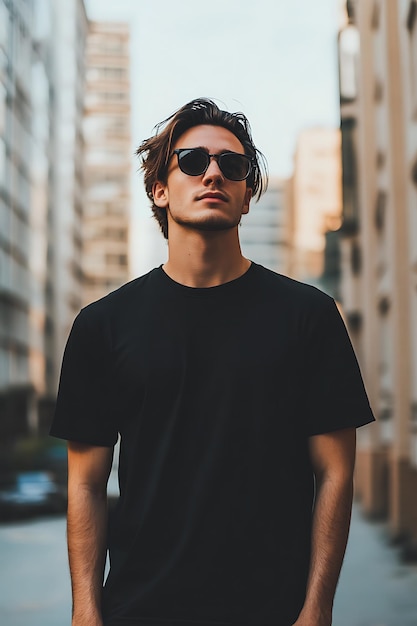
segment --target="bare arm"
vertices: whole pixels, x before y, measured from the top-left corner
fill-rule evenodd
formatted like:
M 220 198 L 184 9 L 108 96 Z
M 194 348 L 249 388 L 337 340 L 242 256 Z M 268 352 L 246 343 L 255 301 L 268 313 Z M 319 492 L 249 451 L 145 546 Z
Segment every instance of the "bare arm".
M 353 476 L 356 442 L 356 429 L 346 429 L 310 437 L 310 452 L 316 480 L 316 495 L 313 518 L 311 562 L 305 603 L 300 615 L 294 626 L 331 626 L 333 601 L 345 551 L 349 531 L 353 492 Z
M 73 604 L 72 626 L 102 626 L 101 611 L 101 595 L 106 554 L 107 514 L 107 483 L 111 467 L 113 452 L 112 448 L 92 446 L 73 442 L 68 442 L 68 504 L 67 527 L 68 549 L 72 588 Z

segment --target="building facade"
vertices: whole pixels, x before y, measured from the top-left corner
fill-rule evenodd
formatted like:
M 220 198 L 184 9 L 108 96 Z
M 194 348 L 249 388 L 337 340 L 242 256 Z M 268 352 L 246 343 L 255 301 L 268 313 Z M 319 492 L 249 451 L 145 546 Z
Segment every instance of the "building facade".
M 330 238 L 327 233 L 334 233 L 340 227 L 342 210 L 341 193 L 341 179 L 340 134 L 339 129 L 313 128 L 303 131 L 298 138 L 294 161 L 294 171 L 291 183 L 291 206 L 290 211 L 292 216 L 290 274 L 299 280 L 321 285 L 320 281 L 326 269 L 326 243 Z
M 81 260 L 82 240 L 81 221 L 83 202 L 83 161 L 84 143 L 82 129 L 84 98 L 84 53 L 88 23 L 83 0 L 0 0 L 0 430 L 3 441 L 30 433 L 46 432 L 56 393 L 63 350 L 72 321 L 82 305 L 81 292 L 82 279 Z
M 287 195 L 287 181 L 277 178 L 271 178 L 267 189 L 256 204 L 253 200 L 248 214 L 243 216 L 240 228 L 240 240 L 243 254 L 252 260 L 274 271 L 286 274 L 288 270 L 289 260 L 289 219 Z
M 33 1 L 16 0 L 12 2 L 1 0 L 0 5 L 0 404 L 1 430 L 3 442 L 19 431 L 36 430 L 38 425 L 37 399 L 45 392 L 45 354 L 44 350 L 46 247 L 46 232 L 48 197 L 49 121 L 49 85 L 38 17 L 38 4 Z
M 88 22 L 83 0 L 55 0 L 50 4 L 52 12 L 52 31 L 49 43 L 49 64 L 48 69 L 51 85 L 51 141 L 50 156 L 51 162 L 49 207 L 48 212 L 48 245 L 47 256 L 48 268 L 46 292 L 46 389 L 51 399 L 55 397 L 64 347 L 74 318 L 82 306 L 82 225 L 84 198 L 84 148 L 83 125 L 85 78 L 85 51 L 88 29 Z
M 376 425 L 362 429 L 359 435 L 356 486 L 365 511 L 370 515 L 387 517 L 393 538 L 404 538 L 409 547 L 417 546 L 417 366 L 417 212 L 417 2 L 413 0 L 357 0 L 344 3 L 345 17 L 339 36 L 340 89 L 343 169 L 342 280 L 343 305 L 350 332 L 360 360 L 371 402 L 378 420 Z
M 129 239 L 131 162 L 132 158 L 130 120 L 129 33 L 128 25 L 108 22 L 104 23 L 91 22 L 87 41 L 86 60 L 86 84 L 84 122 L 85 152 L 85 198 L 83 218 L 83 243 L 82 266 L 84 278 L 83 303 L 86 304 L 117 288 L 129 279 Z
M 129 278 L 130 141 L 129 33 L 127 26 L 119 24 L 96 24 L 88 21 L 83 0 L 0 0 L 0 436 L 4 439 L 47 431 L 55 400 L 64 348 L 73 320 L 83 305 L 118 287 Z

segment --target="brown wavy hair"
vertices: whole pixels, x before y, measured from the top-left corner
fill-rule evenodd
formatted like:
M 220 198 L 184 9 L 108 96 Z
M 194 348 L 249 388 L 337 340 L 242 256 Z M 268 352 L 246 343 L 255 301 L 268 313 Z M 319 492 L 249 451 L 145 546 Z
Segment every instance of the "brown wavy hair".
M 191 101 L 179 109 L 166 119 L 155 126 L 155 134 L 142 142 L 135 152 L 141 161 L 141 168 L 144 173 L 144 181 L 146 193 L 151 203 L 153 213 L 165 238 L 168 239 L 168 224 L 166 210 L 155 205 L 152 190 L 154 184 L 158 181 L 165 183 L 167 179 L 168 165 L 173 146 L 181 135 L 192 127 L 200 125 L 213 125 L 221 126 L 232 132 L 243 145 L 245 153 L 252 158 L 252 170 L 246 181 L 248 187 L 252 188 L 254 196 L 257 200 L 266 189 L 268 181 L 267 167 L 265 157 L 254 145 L 248 120 L 244 114 L 240 112 L 231 113 L 220 109 L 212 100 L 205 98 L 199 98 Z

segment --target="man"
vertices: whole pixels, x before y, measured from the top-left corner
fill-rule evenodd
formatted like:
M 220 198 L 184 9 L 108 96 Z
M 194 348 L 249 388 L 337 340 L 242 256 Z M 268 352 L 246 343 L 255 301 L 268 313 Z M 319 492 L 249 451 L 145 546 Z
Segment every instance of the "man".
M 262 193 L 265 183 L 262 156 L 254 146 L 246 117 L 222 111 L 210 100 L 200 99 L 190 102 L 158 126 L 156 134 L 139 147 L 147 192 L 155 215 L 168 242 L 168 262 L 82 310 L 74 324 L 66 347 L 52 434 L 69 440 L 68 543 L 73 595 L 73 626 L 209 626 L 220 625 L 329 626 L 332 621 L 332 604 L 347 540 L 351 506 L 356 427 L 373 420 L 354 353 L 334 301 L 318 290 L 272 272 L 241 256 L 238 228 L 242 215 L 248 212 L 252 196 Z M 118 434 L 121 439 L 119 469 L 120 499 L 107 527 L 106 486 Z M 110 554 L 110 571 L 102 590 L 104 564 L 107 546 Z

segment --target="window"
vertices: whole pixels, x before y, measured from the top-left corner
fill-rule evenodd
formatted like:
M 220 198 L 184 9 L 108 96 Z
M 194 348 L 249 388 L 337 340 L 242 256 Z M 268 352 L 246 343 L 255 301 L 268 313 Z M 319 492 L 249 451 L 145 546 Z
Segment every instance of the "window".
M 388 296 L 381 296 L 381 297 L 378 302 L 378 309 L 381 316 L 383 316 L 387 315 L 391 305 Z
M 379 189 L 377 196 L 375 210 L 375 224 L 378 231 L 380 232 L 384 229 L 387 198 L 385 191 Z
M 109 38 L 106 42 L 105 49 L 106 53 L 112 55 L 121 55 L 125 52 L 125 48 L 124 44 L 120 40 L 116 39 L 113 40 Z
M 356 98 L 357 94 L 357 62 L 360 44 L 359 39 L 359 33 L 354 25 L 350 25 L 341 31 L 339 39 L 340 87 L 340 91 L 342 100 L 352 100 Z
M 9 356 L 8 352 L 4 348 L 0 346 L 0 389 L 10 384 L 10 372 L 9 374 L 10 367 L 9 360 Z
M 375 78 L 374 87 L 374 99 L 377 103 L 382 101 L 384 94 L 384 85 L 382 81 L 382 80 L 377 77 Z
M 378 29 L 380 25 L 381 13 L 381 9 L 380 5 L 379 0 L 375 0 L 374 3 L 371 16 L 371 27 L 376 30 Z
M 106 254 L 106 263 L 109 265 L 123 266 L 127 266 L 128 260 L 128 258 L 126 254 Z
M 126 80 L 127 76 L 125 68 L 104 66 L 102 67 L 92 67 L 87 70 L 87 79 L 91 81 L 106 81 L 111 80 L 112 82 L 117 81 Z
M 5 51 L 0 47 L 0 81 L 6 81 L 7 70 L 8 66 L 8 58 Z
M 411 105 L 414 118 L 417 119 L 417 0 L 412 0 L 410 4 L 407 20 L 407 28 L 409 32 L 410 67 L 411 71 L 411 96 L 412 100 Z
M 6 176 L 6 145 L 4 140 L 0 137 L 0 188 L 4 186 L 5 186 Z
M 0 0 L 0 46 L 7 50 L 8 29 L 9 15 L 8 10 L 4 3 Z
M 351 269 L 352 273 L 356 276 L 360 274 L 362 266 L 362 258 L 361 249 L 357 241 L 353 241 L 351 249 L 350 259 L 351 265 Z
M 416 155 L 412 166 L 412 170 L 411 173 L 412 179 L 415 185 L 417 185 L 417 153 Z

